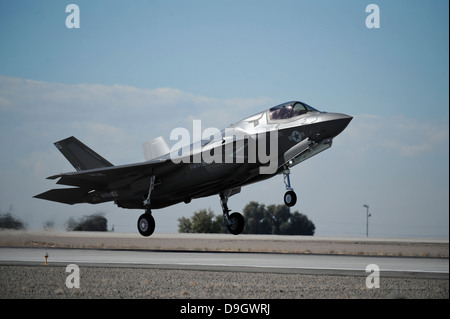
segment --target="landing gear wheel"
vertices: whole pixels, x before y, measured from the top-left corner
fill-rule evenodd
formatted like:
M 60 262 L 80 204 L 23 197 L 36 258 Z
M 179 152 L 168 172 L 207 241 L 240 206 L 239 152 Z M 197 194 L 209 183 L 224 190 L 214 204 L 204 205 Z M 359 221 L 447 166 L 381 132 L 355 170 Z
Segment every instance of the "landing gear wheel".
M 286 206 L 291 207 L 295 205 L 297 201 L 297 197 L 295 193 L 296 192 L 291 191 L 287 191 L 284 196 L 284 202 Z
M 231 234 L 237 235 L 241 234 L 244 229 L 245 225 L 245 221 L 243 216 L 239 213 L 235 212 L 236 213 L 232 213 L 229 217 L 229 221 L 227 225 L 228 229 L 229 230 Z
M 153 234 L 153 233 L 155 229 L 155 221 L 153 217 L 150 213 L 143 213 L 139 218 L 137 224 L 138 230 L 141 235 L 147 237 Z

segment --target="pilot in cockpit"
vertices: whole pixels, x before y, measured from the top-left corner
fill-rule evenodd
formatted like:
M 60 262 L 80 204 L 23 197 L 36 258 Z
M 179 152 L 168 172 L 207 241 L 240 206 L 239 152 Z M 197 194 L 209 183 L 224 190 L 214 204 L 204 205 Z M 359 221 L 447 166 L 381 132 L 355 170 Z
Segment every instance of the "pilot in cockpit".
M 291 117 L 292 117 L 293 109 L 292 105 L 289 105 L 282 107 L 278 114 L 278 118 L 281 119 L 287 119 Z
M 299 116 L 307 113 L 308 112 L 319 112 L 313 108 L 306 104 L 299 102 L 287 102 L 289 103 L 282 104 L 274 107 L 270 109 L 269 115 L 271 120 L 278 120 L 287 119 Z
M 293 113 L 293 109 L 292 105 L 286 105 L 281 108 L 277 108 L 272 110 L 270 114 L 270 118 L 273 120 L 278 119 L 286 119 L 292 117 Z

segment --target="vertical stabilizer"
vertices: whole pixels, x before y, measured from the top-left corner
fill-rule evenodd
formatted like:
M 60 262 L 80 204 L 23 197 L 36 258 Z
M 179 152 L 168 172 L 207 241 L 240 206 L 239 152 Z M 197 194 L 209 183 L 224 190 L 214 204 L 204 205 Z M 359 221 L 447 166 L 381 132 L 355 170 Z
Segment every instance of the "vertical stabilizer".
M 170 152 L 169 146 L 168 145 L 164 138 L 160 136 L 160 137 L 155 138 L 148 141 L 143 144 L 143 148 L 145 161 L 148 161 L 166 154 Z
M 110 167 L 115 165 L 112 164 L 90 148 L 74 137 L 73 136 L 54 143 L 54 144 L 58 149 L 74 167 L 78 171 L 106 167 Z

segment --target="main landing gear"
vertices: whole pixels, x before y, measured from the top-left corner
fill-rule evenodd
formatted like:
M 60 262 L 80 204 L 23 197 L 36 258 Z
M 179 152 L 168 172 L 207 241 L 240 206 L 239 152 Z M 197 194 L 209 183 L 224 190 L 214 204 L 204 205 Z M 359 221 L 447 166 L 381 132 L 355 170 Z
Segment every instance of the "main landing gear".
M 138 222 L 137 224 L 139 233 L 143 236 L 147 237 L 153 234 L 153 233 L 155 229 L 155 221 L 152 215 L 150 210 L 146 210 L 146 212 L 139 217 Z
M 239 213 L 235 212 L 230 215 L 229 212 L 232 211 L 228 208 L 227 204 L 229 196 L 230 196 L 231 190 L 229 190 L 223 193 L 220 193 L 220 201 L 223 211 L 224 222 L 228 229 L 231 234 L 237 235 L 241 234 L 244 229 L 245 225 L 245 221 L 243 216 Z
M 286 206 L 291 207 L 295 205 L 297 201 L 297 196 L 290 184 L 290 177 L 289 179 L 290 171 L 288 167 L 287 169 L 283 170 L 284 180 L 287 192 L 284 195 L 284 202 Z
M 145 213 L 141 215 L 138 219 L 137 226 L 139 233 L 143 236 L 147 237 L 153 234 L 153 233 L 155 229 L 155 221 L 152 215 L 151 214 L 151 210 L 150 199 L 151 193 L 154 188 L 155 180 L 155 176 L 151 176 L 150 181 L 149 193 L 148 193 L 147 197 L 144 201 L 145 211 Z

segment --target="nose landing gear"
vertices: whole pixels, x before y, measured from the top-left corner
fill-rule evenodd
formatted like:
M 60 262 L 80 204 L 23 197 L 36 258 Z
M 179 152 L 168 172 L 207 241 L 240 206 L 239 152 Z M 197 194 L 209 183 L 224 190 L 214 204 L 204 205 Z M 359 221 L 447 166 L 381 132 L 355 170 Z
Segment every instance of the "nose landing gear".
M 286 206 L 291 207 L 295 205 L 297 201 L 297 196 L 290 184 L 290 171 L 288 167 L 287 169 L 283 170 L 284 180 L 287 192 L 284 195 L 284 202 Z

